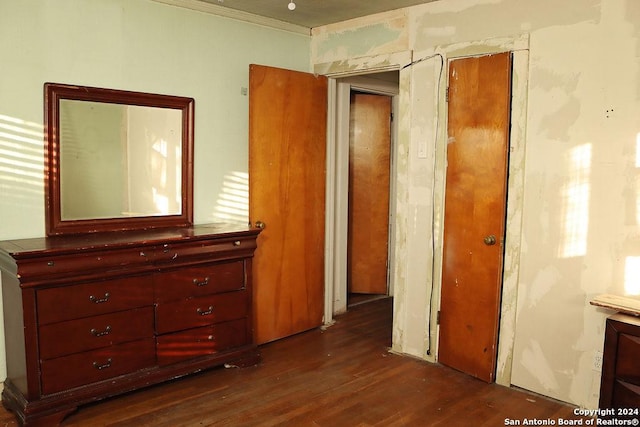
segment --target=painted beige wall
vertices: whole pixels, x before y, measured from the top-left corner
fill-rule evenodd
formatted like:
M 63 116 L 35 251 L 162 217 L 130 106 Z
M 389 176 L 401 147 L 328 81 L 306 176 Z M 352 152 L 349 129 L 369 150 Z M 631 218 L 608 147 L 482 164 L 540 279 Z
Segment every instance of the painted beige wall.
M 247 222 L 246 187 L 248 164 L 248 97 L 241 93 L 241 88 L 247 88 L 249 63 L 255 63 L 305 71 L 309 70 L 309 36 L 282 31 L 145 0 L 0 0 L 0 50 L 2 57 L 0 68 L 0 240 L 44 236 L 43 137 L 43 85 L 46 81 L 195 97 L 195 223 L 231 220 Z M 0 356 L 0 377 L 5 376 L 4 357 Z M 0 354 L 5 353 L 0 343 Z
M 597 408 L 600 372 L 592 363 L 603 345 L 604 320 L 610 312 L 589 306 L 589 300 L 600 293 L 640 294 L 638 263 L 640 252 L 640 173 L 637 150 L 640 143 L 640 3 L 636 0 L 442 0 L 432 3 L 314 29 L 312 36 L 312 59 L 315 69 L 338 75 L 376 70 L 394 62 L 387 59 L 410 51 L 415 61 L 440 53 L 447 58 L 505 50 L 516 50 L 513 129 L 517 137 L 512 143 L 512 156 L 503 311 L 500 340 L 498 378 L 501 383 L 511 384 L 584 407 Z M 433 360 L 437 331 L 433 325 L 429 335 L 429 314 L 438 311 L 446 138 L 442 89 L 437 86 L 440 70 L 439 56 L 403 69 L 400 74 L 400 111 L 398 172 L 397 253 L 398 263 L 394 266 L 395 296 L 394 350 Z M 432 281 L 436 287 L 430 311 Z M 434 236 L 434 258 L 429 239 Z

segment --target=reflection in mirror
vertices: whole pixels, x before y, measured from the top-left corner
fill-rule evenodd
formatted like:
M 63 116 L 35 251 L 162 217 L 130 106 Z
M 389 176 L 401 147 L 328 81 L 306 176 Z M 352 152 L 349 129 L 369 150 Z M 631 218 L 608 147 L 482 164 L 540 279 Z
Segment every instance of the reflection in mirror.
M 181 173 L 181 112 L 177 110 L 106 103 L 90 102 L 64 99 L 60 101 L 60 186 L 61 220 L 70 220 L 159 215 L 175 215 L 181 213 L 180 183 Z
M 45 159 L 45 203 L 47 235 L 51 235 L 191 225 L 193 216 L 193 98 L 48 83 L 45 86 L 45 125 L 47 137 Z

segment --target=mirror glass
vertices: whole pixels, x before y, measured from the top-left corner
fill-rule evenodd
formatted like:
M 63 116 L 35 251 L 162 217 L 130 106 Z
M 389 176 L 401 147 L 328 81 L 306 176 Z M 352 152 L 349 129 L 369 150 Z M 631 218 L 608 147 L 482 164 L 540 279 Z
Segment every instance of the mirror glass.
M 61 220 L 71 220 L 158 215 L 176 215 L 181 213 L 181 111 L 159 108 L 70 100 L 60 100 L 60 186 Z
M 47 235 L 96 231 L 119 230 L 192 224 L 192 158 L 193 100 L 188 98 L 104 89 L 48 84 L 45 90 L 47 131 Z

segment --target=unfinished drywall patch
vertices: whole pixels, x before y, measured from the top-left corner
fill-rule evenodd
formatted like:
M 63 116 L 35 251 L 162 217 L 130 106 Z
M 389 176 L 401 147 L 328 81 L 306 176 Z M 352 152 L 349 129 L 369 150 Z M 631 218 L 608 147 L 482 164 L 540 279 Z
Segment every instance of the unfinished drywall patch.
M 369 55 L 375 53 L 374 49 L 378 49 L 388 43 L 395 41 L 403 29 L 393 29 L 385 23 L 382 23 L 343 32 L 327 36 L 326 42 L 322 46 L 323 50 L 319 52 L 320 57 L 326 56 L 327 53 L 339 51 L 340 46 L 357 46 L 357 49 L 353 49 L 350 53 L 359 56 Z
M 497 37 L 496 28 L 503 35 L 519 34 L 537 28 L 558 25 L 569 25 L 581 22 L 596 22 L 599 18 L 599 8 L 600 0 L 581 0 L 577 2 L 567 2 L 559 3 L 554 0 L 523 1 L 485 0 L 449 0 L 430 3 L 416 8 L 415 10 L 424 12 L 412 14 L 412 37 L 416 38 L 412 46 L 415 50 L 420 50 L 436 45 L 445 45 L 462 41 L 471 41 Z
M 313 30 L 312 49 L 312 55 L 315 63 L 334 61 L 341 59 L 348 59 L 356 57 L 371 56 L 385 54 L 407 50 L 408 40 L 406 29 L 406 17 L 402 10 L 398 10 L 387 13 L 375 15 L 365 18 L 355 26 L 342 23 Z
M 328 76 L 336 78 L 339 77 L 382 72 L 393 70 L 397 70 L 411 63 L 412 53 L 409 51 L 400 51 L 390 54 L 385 54 L 354 58 L 314 64 L 313 69 L 314 73 Z
M 534 340 L 531 340 L 523 353 L 521 361 L 523 367 L 532 375 L 537 377 L 541 385 L 545 390 L 550 391 L 556 390 L 558 387 L 558 382 L 546 356 L 538 342 Z
M 528 92 L 529 54 L 528 48 L 529 42 L 528 37 L 522 37 L 514 41 L 512 59 L 511 123 L 509 165 L 507 196 L 505 242 L 503 265 L 503 277 L 496 374 L 496 382 L 506 386 L 511 385 L 511 373 L 513 357 L 513 349 L 516 327 L 517 302 L 520 258 L 522 247 L 522 210 L 524 199 L 524 187 Z
M 442 71 L 441 56 L 433 56 L 427 60 L 421 61 L 407 67 L 405 71 L 410 80 L 406 88 L 406 105 L 411 112 L 420 111 L 430 112 L 432 114 L 410 114 L 410 121 L 400 124 L 408 127 L 408 151 L 407 162 L 404 169 L 397 168 L 398 174 L 407 176 L 406 202 L 397 215 L 406 223 L 408 235 L 402 246 L 405 253 L 396 259 L 402 259 L 405 264 L 407 284 L 416 284 L 405 288 L 406 292 L 401 295 L 396 294 L 398 310 L 404 310 L 404 324 L 397 327 L 404 330 L 404 340 L 398 344 L 402 352 L 430 360 L 435 362 L 435 354 L 432 350 L 433 338 L 430 333 L 431 311 L 423 309 L 429 306 L 434 291 L 433 284 L 433 238 L 432 233 L 434 221 L 433 215 L 435 159 L 435 147 L 438 122 L 436 112 L 442 94 L 438 85 Z M 411 261 L 411 254 L 420 254 L 421 262 L 417 263 Z
M 410 177 L 408 172 L 411 162 L 411 95 L 412 69 L 405 67 L 400 71 L 399 91 L 400 95 L 397 154 L 396 163 L 396 231 L 395 249 L 396 261 L 391 272 L 394 279 L 394 313 L 392 345 L 393 350 L 400 353 L 410 354 L 417 357 L 424 357 L 425 338 L 424 327 L 426 323 L 425 312 L 422 307 L 422 302 L 418 302 L 418 307 L 414 306 L 417 301 L 408 298 L 411 293 L 411 280 L 415 277 L 409 259 L 411 238 L 415 225 L 411 220 L 415 217 L 415 209 L 412 213 L 410 197 L 411 193 Z M 423 281 L 420 292 L 427 289 L 427 283 Z

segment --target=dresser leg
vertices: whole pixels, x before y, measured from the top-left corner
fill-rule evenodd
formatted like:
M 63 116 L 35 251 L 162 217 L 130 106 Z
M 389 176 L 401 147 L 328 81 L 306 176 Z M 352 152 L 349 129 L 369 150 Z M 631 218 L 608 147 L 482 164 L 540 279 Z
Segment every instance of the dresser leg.
M 24 397 L 13 385 L 10 381 L 6 381 L 2 394 L 2 404 L 6 409 L 14 414 L 19 425 L 26 427 L 51 427 L 60 425 L 64 418 L 77 410 L 77 406 L 66 407 L 55 412 L 51 412 L 50 407 L 48 410 L 39 406 L 38 402 L 28 402 Z
M 46 427 L 59 426 L 65 417 L 66 417 L 78 409 L 74 407 L 72 408 L 68 408 L 63 411 L 58 412 L 51 414 L 41 416 L 36 414 L 32 416 L 27 415 L 25 422 L 22 425 L 25 427 Z

